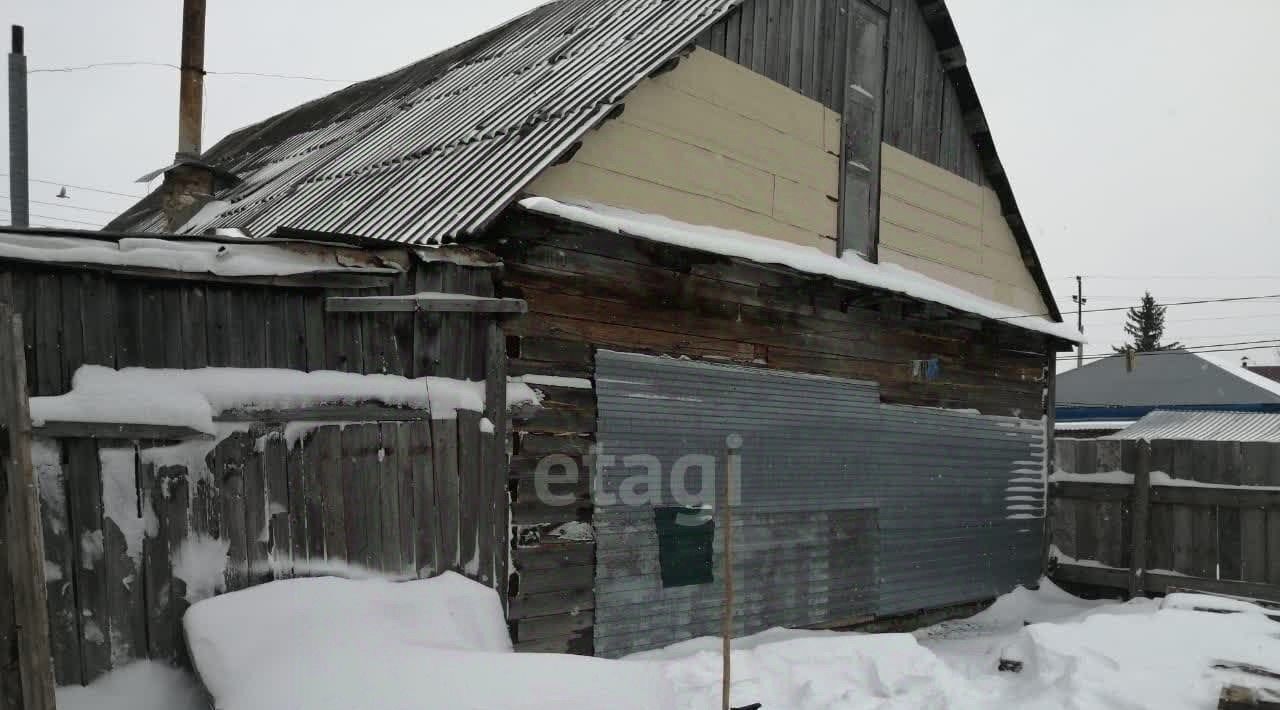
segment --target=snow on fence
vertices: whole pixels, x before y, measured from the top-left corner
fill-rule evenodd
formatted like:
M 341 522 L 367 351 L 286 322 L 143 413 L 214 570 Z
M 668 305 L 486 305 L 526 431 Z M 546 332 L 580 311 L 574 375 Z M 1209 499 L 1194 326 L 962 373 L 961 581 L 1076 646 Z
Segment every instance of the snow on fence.
M 1053 577 L 1063 581 L 1158 593 L 1174 588 L 1233 594 L 1280 602 L 1280 444 L 1160 440 L 1152 442 L 1060 439 L 1056 442 L 1057 472 L 1050 479 L 1051 566 L 1056 558 Z
M 455 419 L 429 419 L 426 411 L 387 410 L 402 420 L 282 422 L 263 412 L 255 422 L 218 422 L 215 437 L 178 443 L 81 438 L 37 439 L 34 458 L 41 492 L 53 655 L 61 684 L 87 681 L 139 657 L 182 663 L 186 652 L 180 623 L 187 606 L 206 597 L 283 578 L 320 575 L 414 579 L 453 569 L 493 587 L 505 575 L 507 538 L 503 469 L 489 463 L 497 453 L 493 432 L 478 411 L 459 410 Z
M 505 600 L 506 550 L 505 421 L 490 427 L 474 409 L 506 380 L 501 327 L 488 312 L 351 312 L 331 307 L 333 300 L 362 296 L 402 297 L 428 292 L 490 299 L 495 293 L 490 263 L 463 251 L 370 250 L 296 241 L 251 246 L 219 238 L 84 243 L 72 253 L 65 242 L 21 240 L 50 254 L 0 249 L 0 299 L 21 315 L 26 387 L 37 416 L 34 472 L 39 481 L 45 553 L 32 557 L 46 604 L 57 684 L 87 683 L 134 658 L 182 659 L 185 652 L 177 623 L 191 599 L 280 577 L 325 573 L 413 577 L 452 568 L 496 587 Z M 17 686 L 11 593 L 0 576 L 0 708 L 23 707 L 8 696 Z M 450 395 L 458 417 L 441 419 L 440 395 Z M 0 532 L 0 570 L 10 548 Z M 246 258 L 268 252 L 279 258 L 269 263 Z

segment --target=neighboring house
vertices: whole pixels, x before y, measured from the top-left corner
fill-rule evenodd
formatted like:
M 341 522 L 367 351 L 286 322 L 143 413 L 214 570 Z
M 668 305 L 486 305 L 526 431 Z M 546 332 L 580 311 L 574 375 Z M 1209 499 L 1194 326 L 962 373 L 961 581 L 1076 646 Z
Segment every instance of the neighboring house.
M 1199 353 L 1177 350 L 1138 356 L 1131 372 L 1123 355 L 1106 358 L 1058 375 L 1055 429 L 1060 436 L 1090 438 L 1120 431 L 1154 410 L 1187 410 L 1255 412 L 1280 412 L 1280 384 L 1240 365 Z
M 505 325 L 511 370 L 542 377 L 543 411 L 514 423 L 510 479 L 512 568 L 505 590 L 516 648 L 618 656 L 718 630 L 724 601 L 719 563 L 724 529 L 700 516 L 714 495 L 685 500 L 669 494 L 682 455 L 710 456 L 720 472 L 727 438 L 740 435 L 741 502 L 735 510 L 736 634 L 777 626 L 838 626 L 986 599 L 1040 577 L 1055 356 L 1075 337 L 1061 320 L 995 148 L 945 4 L 934 0 L 749 1 L 705 0 L 563 0 L 542 7 L 441 54 L 309 103 L 232 134 L 202 156 L 169 169 L 164 186 L 109 225 L 112 230 L 309 238 L 416 246 L 424 259 L 439 245 L 460 243 L 502 260 L 497 293 L 526 300 L 530 313 Z M 537 494 L 538 463 L 554 453 L 594 478 L 557 484 L 560 506 Z M 652 486 L 642 503 L 616 499 L 628 475 L 653 469 Z
M 1276 382 L 1280 382 L 1280 365 L 1261 366 L 1247 365 L 1249 371 Z

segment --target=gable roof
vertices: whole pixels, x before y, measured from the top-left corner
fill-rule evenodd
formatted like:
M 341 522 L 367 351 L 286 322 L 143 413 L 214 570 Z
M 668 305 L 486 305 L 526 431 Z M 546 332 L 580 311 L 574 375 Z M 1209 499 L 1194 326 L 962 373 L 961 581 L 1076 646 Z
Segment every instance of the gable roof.
M 1203 354 L 1184 351 L 1164 351 L 1139 356 L 1134 372 L 1128 372 L 1124 357 L 1119 354 L 1058 375 L 1056 384 L 1058 405 L 1068 407 L 1104 407 L 1196 405 L 1243 405 L 1280 403 L 1280 384 L 1249 371 L 1238 365 Z
M 382 77 L 360 83 L 230 135 L 204 154 L 204 161 L 240 175 L 244 182 L 224 192 L 178 232 L 235 227 L 255 236 L 266 236 L 283 226 L 302 231 L 350 234 L 396 242 L 438 244 L 481 229 L 537 174 L 561 157 L 583 133 L 602 122 L 631 88 L 693 42 L 702 31 L 742 0 L 561 0 L 537 8 L 478 38 Z M 154 231 L 164 229 L 158 195 L 154 193 L 107 226 L 111 229 Z
M 232 227 L 256 237 L 280 233 L 342 235 L 416 244 L 441 244 L 481 231 L 538 174 L 564 157 L 583 134 L 609 117 L 630 90 L 741 5 L 745 0 L 555 0 L 461 44 L 386 75 L 361 82 L 230 134 L 202 156 L 205 162 L 243 179 L 176 231 L 185 234 Z M 944 0 L 899 0 L 918 4 L 948 79 L 955 89 L 988 183 L 997 193 L 1007 222 L 1053 321 L 1063 320 L 995 149 L 953 24 Z M 105 229 L 130 232 L 166 232 L 159 189 L 108 224 Z M 871 0 L 888 14 L 891 0 Z

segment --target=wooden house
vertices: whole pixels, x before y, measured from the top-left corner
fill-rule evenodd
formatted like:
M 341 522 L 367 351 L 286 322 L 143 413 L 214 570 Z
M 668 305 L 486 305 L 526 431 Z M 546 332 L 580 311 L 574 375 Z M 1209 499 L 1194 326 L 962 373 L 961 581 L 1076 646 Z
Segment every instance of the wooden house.
M 161 188 L 109 225 L 121 232 L 306 239 L 401 248 L 423 260 L 453 244 L 487 255 L 492 295 L 522 299 L 529 313 L 503 323 L 508 369 L 543 393 L 542 407 L 516 413 L 508 446 L 509 575 L 495 583 L 506 598 L 516 648 L 618 656 L 717 631 L 724 602 L 720 555 L 726 532 L 709 510 L 715 496 L 675 496 L 676 476 L 709 470 L 716 487 L 736 468 L 739 501 L 734 509 L 736 632 L 747 633 L 777 625 L 839 627 L 988 599 L 1039 577 L 1043 561 L 1045 475 L 1051 460 L 1054 358 L 1073 338 L 1061 320 L 990 134 L 945 2 L 930 0 L 559 0 L 432 57 L 277 115 L 226 137 L 200 159 L 173 166 Z M 620 495 L 642 473 L 650 485 L 630 502 Z M 324 365 L 369 372 L 368 357 Z

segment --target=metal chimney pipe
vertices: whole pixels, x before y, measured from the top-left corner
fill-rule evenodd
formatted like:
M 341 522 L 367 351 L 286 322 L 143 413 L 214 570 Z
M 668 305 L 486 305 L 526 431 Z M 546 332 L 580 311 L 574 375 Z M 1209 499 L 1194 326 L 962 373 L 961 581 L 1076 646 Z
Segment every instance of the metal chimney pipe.
M 205 23 L 206 9 L 205 0 L 184 0 L 183 13 L 180 79 L 178 156 L 198 157 L 201 152 L 204 66 Z
M 10 152 L 9 171 L 10 175 L 11 225 L 18 227 L 29 227 L 27 89 L 27 68 L 24 50 L 24 31 L 22 26 L 12 25 L 12 48 L 9 57 L 9 140 Z

